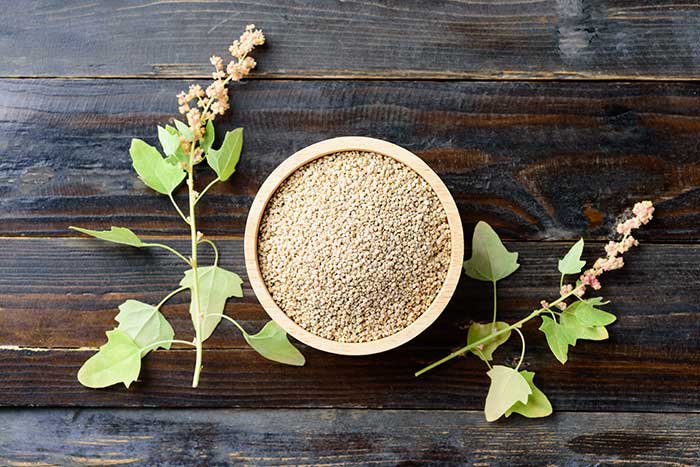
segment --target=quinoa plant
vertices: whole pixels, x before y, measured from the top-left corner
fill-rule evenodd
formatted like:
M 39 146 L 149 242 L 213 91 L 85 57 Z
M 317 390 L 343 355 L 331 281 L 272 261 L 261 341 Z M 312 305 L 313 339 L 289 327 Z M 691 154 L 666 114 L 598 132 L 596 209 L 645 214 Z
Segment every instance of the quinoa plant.
M 604 340 L 608 338 L 606 326 L 611 324 L 617 319 L 614 315 L 600 308 L 608 303 L 600 297 L 583 298 L 588 289 L 598 290 L 602 287 L 599 278 L 603 273 L 621 268 L 625 264 L 622 255 L 638 243 L 631 232 L 652 220 L 654 208 L 650 201 L 642 201 L 633 207 L 632 216 L 616 225 L 616 233 L 622 237 L 619 241 L 611 241 L 605 246 L 606 256 L 596 260 L 593 267 L 582 272 L 586 262 L 580 259 L 584 245 L 583 238 L 574 244 L 558 263 L 558 269 L 561 274 L 559 285 L 559 297 L 551 302 L 541 301 L 540 306 L 522 319 L 512 324 L 497 320 L 497 282 L 509 276 L 519 268 L 518 253 L 508 251 L 492 228 L 486 222 L 479 222 L 474 231 L 472 243 L 472 257 L 464 263 L 464 273 L 475 280 L 493 283 L 493 317 L 490 323 L 472 323 L 468 330 L 467 345 L 414 373 L 418 376 L 460 355 L 470 352 L 485 362 L 489 369 L 487 373 L 491 381 L 485 404 L 485 419 L 490 422 L 515 413 L 531 418 L 542 417 L 552 414 L 552 406 L 544 393 L 534 385 L 534 372 L 521 370 L 525 353 L 525 338 L 520 329 L 525 323 L 537 317 L 543 321 L 538 329 L 544 333 L 549 347 L 556 359 L 563 364 L 567 362 L 569 346 L 576 346 L 577 340 Z M 512 330 L 519 335 L 522 345 L 521 355 L 515 368 L 501 365 L 491 365 L 494 351 L 511 337 Z M 566 276 L 581 274 L 575 284 L 565 283 Z
M 204 341 L 210 337 L 222 319 L 228 320 L 240 330 L 248 344 L 264 358 L 281 363 L 300 366 L 306 363 L 303 355 L 289 342 L 285 331 L 273 321 L 268 322 L 258 334 L 250 335 L 235 320 L 223 314 L 225 303 L 229 297 L 242 297 L 242 281 L 238 275 L 218 265 L 219 254 L 216 245 L 197 230 L 196 207 L 210 187 L 230 179 L 240 158 L 243 140 L 241 128 L 227 132 L 219 149 L 213 149 L 215 134 L 213 122 L 216 117 L 224 114 L 229 107 L 228 84 L 246 77 L 257 64 L 249 53 L 266 41 L 263 32 L 249 24 L 239 39 L 228 48 L 233 58 L 225 67 L 222 57 L 212 56 L 209 60 L 214 67 L 213 82 L 204 90 L 198 85 L 191 85 L 187 92 L 178 93 L 179 112 L 185 116 L 187 123 L 174 119 L 174 126 L 158 127 L 158 136 L 165 157 L 154 147 L 138 139 L 132 139 L 130 150 L 133 166 L 143 183 L 160 194 L 166 195 L 185 224 L 189 227 L 191 250 L 188 256 L 165 244 L 145 242 L 128 228 L 112 226 L 110 230 L 97 231 L 74 227 L 70 228 L 100 239 L 139 248 L 153 247 L 165 249 L 182 260 L 187 267 L 177 288 L 170 292 L 156 306 L 131 299 L 121 304 L 115 319 L 119 325 L 107 332 L 107 342 L 78 371 L 78 380 L 87 387 L 99 388 L 121 383 L 127 387 L 138 378 L 143 357 L 156 348 L 169 349 L 174 342 L 195 348 L 195 363 L 192 386 L 197 388 L 202 367 Z M 160 310 L 175 295 L 188 290 L 191 296 L 190 313 L 194 329 L 193 341 L 174 339 L 174 330 Z M 217 176 L 198 193 L 195 183 L 195 167 L 205 160 Z M 201 266 L 198 261 L 198 246 L 204 243 L 214 250 L 215 257 L 213 265 Z M 173 198 L 173 192 L 186 180 L 188 195 L 187 215 Z

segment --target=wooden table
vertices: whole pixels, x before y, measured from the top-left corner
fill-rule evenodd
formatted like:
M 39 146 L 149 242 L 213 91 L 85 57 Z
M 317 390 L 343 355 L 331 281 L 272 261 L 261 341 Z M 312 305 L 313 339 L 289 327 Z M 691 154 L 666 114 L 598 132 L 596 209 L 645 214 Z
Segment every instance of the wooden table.
M 154 466 L 419 464 L 516 465 L 699 465 L 700 459 L 700 6 L 694 2 L 623 0 L 376 2 L 276 1 L 272 2 L 18 1 L 5 5 L 0 33 L 0 273 L 0 464 L 11 466 Z M 232 112 L 218 123 L 219 131 L 244 126 L 246 137 L 243 160 L 231 181 L 217 186 L 201 207 L 201 230 L 218 238 L 224 266 L 244 274 L 241 236 L 250 202 L 267 174 L 286 157 L 306 145 L 336 135 L 364 135 L 390 140 L 418 154 L 440 174 L 458 203 L 468 238 L 477 220 L 489 221 L 521 257 L 521 271 L 501 284 L 501 318 L 512 322 L 557 291 L 556 259 L 579 235 L 587 239 L 586 259 L 597 257 L 619 213 L 641 198 L 656 202 L 656 219 L 638 235 L 643 245 L 628 255 L 626 268 L 607 276 L 602 292 L 619 318 L 606 342 L 579 342 L 564 367 L 551 356 L 535 321 L 524 327 L 529 341 L 526 362 L 555 406 L 554 416 L 536 421 L 517 417 L 487 425 L 481 412 L 488 384 L 484 364 L 474 358 L 459 359 L 416 380 L 412 372 L 463 343 L 469 321 L 490 319 L 489 285 L 463 278 L 448 309 L 426 333 L 400 349 L 372 357 L 344 358 L 302 347 L 309 363 L 301 369 L 272 364 L 257 357 L 234 330 L 223 326 L 207 344 L 201 387 L 189 388 L 194 354 L 185 348 L 147 356 L 141 381 L 126 389 L 87 390 L 76 381 L 76 370 L 103 340 L 121 302 L 130 297 L 155 304 L 180 278 L 180 266 L 166 253 L 123 248 L 77 237 L 66 229 L 71 224 L 98 229 L 115 224 L 187 249 L 186 233 L 166 199 L 151 192 L 133 175 L 127 149 L 133 136 L 156 144 L 155 126 L 177 115 L 174 95 L 191 81 L 207 82 L 209 54 L 226 52 L 227 45 L 250 21 L 265 29 L 270 44 L 257 54 L 260 67 L 253 78 L 232 89 Z M 244 299 L 230 302 L 225 311 L 255 331 L 267 318 L 248 287 Z M 186 297 L 178 297 L 164 310 L 181 338 L 191 336 Z M 520 355 L 516 341 L 498 352 L 497 363 L 508 364 Z

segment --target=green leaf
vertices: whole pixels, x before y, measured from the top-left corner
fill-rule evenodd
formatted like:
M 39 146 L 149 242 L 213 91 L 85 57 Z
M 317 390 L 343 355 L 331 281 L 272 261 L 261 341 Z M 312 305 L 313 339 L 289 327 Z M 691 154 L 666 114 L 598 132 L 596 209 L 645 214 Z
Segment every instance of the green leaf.
M 174 119 L 174 123 L 177 129 L 182 136 L 188 141 L 193 141 L 194 137 L 194 133 L 193 132 L 188 125 L 176 119 Z
M 580 260 L 583 251 L 584 243 L 583 237 L 573 245 L 563 258 L 558 261 L 558 268 L 561 274 L 576 274 L 580 273 L 585 265 L 585 261 Z
M 472 323 L 468 330 L 467 345 L 471 344 L 485 338 L 495 332 L 501 331 L 509 326 L 506 322 L 496 322 L 495 326 L 491 323 L 484 324 L 476 323 Z M 492 354 L 497 348 L 508 340 L 511 334 L 511 330 L 494 338 L 481 346 L 481 348 L 476 348 L 470 351 L 485 361 L 491 361 L 493 358 Z
M 275 321 L 269 321 L 260 332 L 254 335 L 250 335 L 244 331 L 244 337 L 250 346 L 266 359 L 289 365 L 302 366 L 305 364 L 305 359 L 301 352 L 290 343 L 284 330 Z
M 578 321 L 585 326 L 606 326 L 616 321 L 616 316 L 612 314 L 594 307 L 589 300 L 584 301 L 578 301 L 569 306 L 568 310 L 575 315 Z
M 72 226 L 68 228 L 97 238 L 103 240 L 115 243 L 138 247 L 143 247 L 144 245 L 140 239 L 128 228 L 111 226 L 110 230 L 100 231 L 93 230 Z
M 205 132 L 201 141 L 200 140 L 200 145 L 206 154 L 210 150 L 215 138 L 215 130 L 213 124 L 211 120 L 207 120 L 206 126 L 205 128 Z
M 535 374 L 534 372 L 526 371 L 521 371 L 520 373 L 527 382 L 532 392 L 529 396 L 526 405 L 519 401 L 514 404 L 511 408 L 506 411 L 505 416 L 508 417 L 513 413 L 517 413 L 528 418 L 539 418 L 549 416 L 552 412 L 552 407 L 550 402 L 544 393 L 540 389 L 535 386 L 533 381 Z
M 578 339 L 591 340 L 598 341 L 608 339 L 608 333 L 605 327 L 601 326 L 594 327 L 581 324 L 574 314 L 567 310 L 560 316 L 560 323 L 569 337 L 573 342 L 570 344 L 575 346 Z
M 198 267 L 200 301 L 199 302 L 200 310 L 203 315 L 216 315 L 207 317 L 202 324 L 202 341 L 206 340 L 213 332 L 221 320 L 226 300 L 230 297 L 243 297 L 242 281 L 238 275 L 217 266 Z M 185 277 L 181 280 L 180 285 L 194 290 L 194 273 L 191 269 L 185 272 Z M 193 322 L 196 323 L 195 305 L 193 301 L 190 306 L 190 312 Z
M 514 369 L 505 366 L 495 365 L 487 373 L 491 381 L 490 387 L 486 398 L 485 409 L 485 416 L 487 421 L 495 421 L 503 415 L 518 402 L 527 403 L 528 398 L 532 391 L 528 383 L 524 377 Z
M 207 153 L 206 158 L 209 165 L 215 172 L 218 176 L 220 180 L 225 181 L 233 174 L 240 157 L 243 141 L 243 129 L 239 128 L 226 133 L 224 140 L 219 150 L 210 149 Z
M 83 364 L 78 373 L 78 380 L 84 386 L 92 388 L 101 388 L 122 382 L 128 388 L 138 377 L 141 366 L 141 358 L 140 349 L 126 333 L 118 329 L 114 329 L 106 333 L 109 342 L 100 347 L 99 351 Z
M 138 139 L 132 139 L 130 151 L 134 168 L 144 183 L 151 188 L 160 193 L 168 195 L 184 180 L 186 173 L 181 168 L 166 161 L 160 154 L 157 149 Z
M 510 252 L 505 248 L 497 234 L 487 223 L 480 221 L 477 225 L 473 234 L 472 247 L 472 257 L 468 260 L 464 262 L 464 271 L 468 276 L 478 280 L 485 281 L 494 282 L 504 278 L 511 274 L 518 269 L 519 265 L 517 262 L 518 254 Z
M 140 349 L 144 349 L 148 346 L 160 341 L 169 340 L 173 339 L 174 335 L 174 331 L 169 323 L 156 307 L 136 300 L 128 300 L 119 306 L 120 313 L 114 318 L 119 324 L 118 329 L 122 331 L 129 336 Z M 157 346 L 166 349 L 170 349 L 171 343 L 165 343 Z M 150 350 L 156 350 L 153 346 Z
M 159 141 L 162 147 L 163 151 L 166 156 L 174 155 L 181 147 L 179 135 L 173 127 L 167 126 L 164 128 L 158 125 L 157 129 Z
M 547 316 L 542 316 L 542 323 L 539 329 L 545 334 L 547 342 L 552 352 L 555 356 L 562 364 L 566 363 L 568 356 L 568 346 L 574 344 L 575 340 L 570 337 L 566 331 L 566 329 L 551 318 Z
M 609 300 L 605 301 L 602 297 L 591 297 L 591 298 L 584 300 L 588 303 L 593 306 L 603 306 L 609 304 L 610 302 Z
M 189 157 L 182 148 L 178 131 L 173 127 L 167 124 L 164 129 L 158 126 L 158 134 L 161 145 L 166 156 L 165 161 L 176 166 L 180 163 L 187 164 L 189 163 Z

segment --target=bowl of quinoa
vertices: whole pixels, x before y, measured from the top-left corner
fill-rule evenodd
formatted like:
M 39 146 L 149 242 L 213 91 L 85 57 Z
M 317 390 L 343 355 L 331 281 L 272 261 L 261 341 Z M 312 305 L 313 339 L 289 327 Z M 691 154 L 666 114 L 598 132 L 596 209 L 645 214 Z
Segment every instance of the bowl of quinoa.
M 453 199 L 442 181 L 421 159 L 407 150 L 386 141 L 363 137 L 340 137 L 319 142 L 297 152 L 277 167 L 260 187 L 250 211 L 245 230 L 245 260 L 250 283 L 265 312 L 292 336 L 309 346 L 332 353 L 348 355 L 365 355 L 389 350 L 409 341 L 428 327 L 442 312 L 455 290 L 461 271 L 464 247 L 461 222 Z

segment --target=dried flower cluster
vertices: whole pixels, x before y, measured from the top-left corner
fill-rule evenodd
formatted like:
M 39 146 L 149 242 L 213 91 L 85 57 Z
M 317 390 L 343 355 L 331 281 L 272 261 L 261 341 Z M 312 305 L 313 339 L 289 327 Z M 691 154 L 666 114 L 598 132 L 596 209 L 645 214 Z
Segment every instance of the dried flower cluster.
M 243 34 L 229 48 L 232 58 L 225 67 L 223 57 L 217 56 L 210 56 L 210 62 L 216 70 L 212 73 L 213 82 L 205 90 L 198 84 L 191 85 L 187 92 L 182 92 L 177 95 L 180 113 L 186 116 L 187 122 L 194 134 L 194 141 L 201 140 L 204 135 L 206 121 L 215 119 L 216 115 L 223 115 L 229 108 L 229 101 L 227 85 L 231 81 L 239 81 L 250 73 L 256 65 L 256 61 L 249 55 L 255 47 L 265 44 L 265 36 L 261 30 L 255 28 L 255 24 L 247 25 Z M 182 138 L 183 151 L 190 152 L 190 142 Z M 202 153 L 200 149 L 196 154 L 195 160 L 201 160 Z
M 602 287 L 599 278 L 603 273 L 619 269 L 625 265 L 622 255 L 638 244 L 637 240 L 631 235 L 633 230 L 637 229 L 651 221 L 653 217 L 654 207 L 650 201 L 643 201 L 635 204 L 632 210 L 633 217 L 619 223 L 614 230 L 623 237 L 618 241 L 611 241 L 605 246 L 606 256 L 596 260 L 592 268 L 587 269 L 581 276 L 575 288 L 571 283 L 560 287 L 560 296 L 564 298 L 573 294 L 580 298 L 585 294 L 587 287 L 598 290 Z M 566 301 L 559 301 L 555 306 L 561 310 L 565 310 L 567 306 Z M 550 304 L 543 299 L 540 303 L 543 308 L 549 308 Z
M 601 288 L 599 277 L 605 272 L 622 268 L 625 264 L 622 255 L 639 243 L 631 234 L 632 231 L 648 223 L 653 217 L 654 207 L 650 201 L 643 201 L 636 204 L 633 208 L 633 217 L 618 224 L 615 229 L 617 233 L 624 236 L 619 242 L 611 241 L 605 246 L 606 256 L 597 259 L 592 268 L 585 271 L 580 277 L 576 288 L 571 284 L 563 285 L 560 289 L 560 296 L 564 297 L 573 294 L 581 298 L 585 293 L 588 286 L 597 291 Z M 562 301 L 554 305 L 561 310 L 566 310 L 567 302 Z M 540 301 L 542 308 L 549 308 L 550 304 L 545 300 Z
M 650 201 L 643 201 L 635 204 L 632 210 L 633 217 L 619 223 L 615 229 L 617 233 L 623 236 L 619 242 L 611 241 L 605 246 L 606 256 L 596 260 L 592 268 L 585 271 L 580 277 L 580 282 L 574 291 L 575 295 L 580 297 L 584 295 L 588 286 L 595 290 L 599 290 L 601 286 L 599 278 L 603 273 L 622 268 L 625 264 L 622 255 L 628 251 L 634 246 L 638 246 L 638 241 L 631 235 L 633 230 L 637 229 L 651 221 L 653 217 L 654 207 Z M 561 296 L 567 295 L 573 290 L 573 286 L 569 284 L 561 288 Z M 566 309 L 566 302 L 560 302 L 560 309 Z

